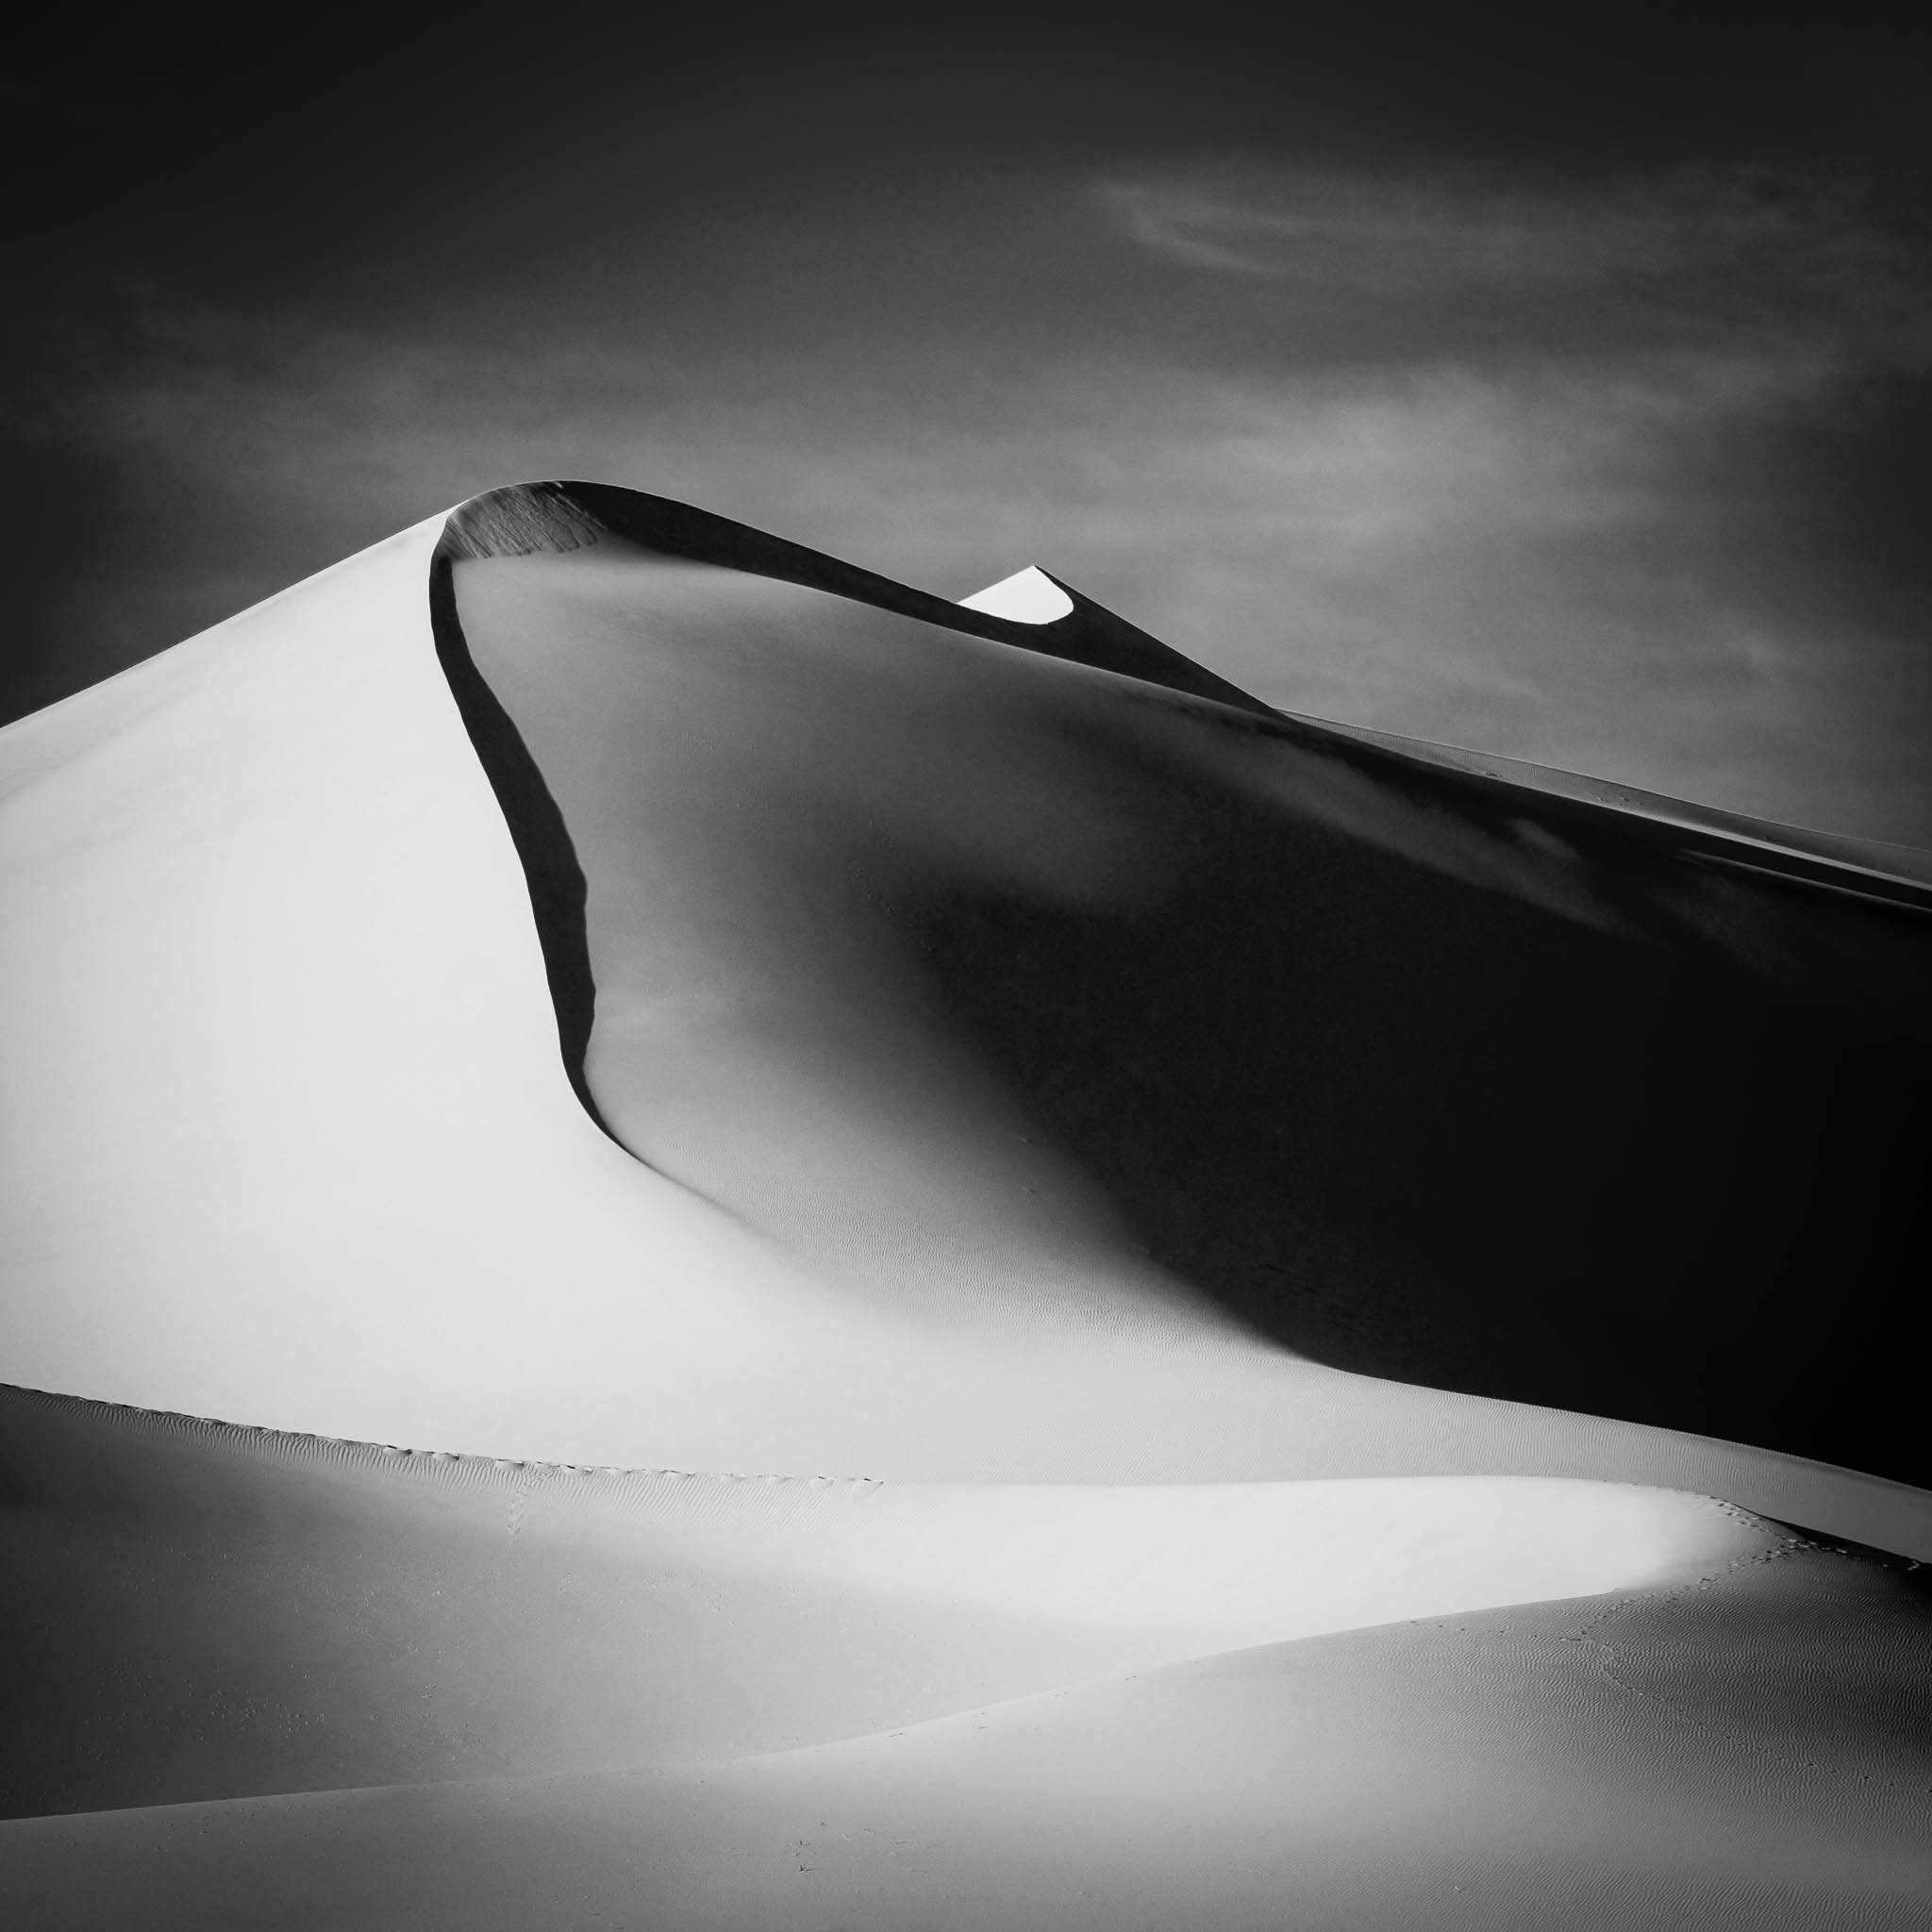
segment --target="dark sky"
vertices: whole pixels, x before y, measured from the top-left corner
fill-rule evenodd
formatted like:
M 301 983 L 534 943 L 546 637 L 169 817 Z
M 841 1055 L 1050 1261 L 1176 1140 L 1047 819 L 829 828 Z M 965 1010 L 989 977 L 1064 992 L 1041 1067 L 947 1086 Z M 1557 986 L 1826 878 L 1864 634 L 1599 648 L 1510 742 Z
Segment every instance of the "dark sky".
M 472 492 L 531 475 L 588 476 L 679 496 L 954 596 L 1035 560 L 1276 704 L 1531 758 L 1827 828 L 1932 843 L 1932 89 L 1924 46 L 1835 7 L 1795 28 L 1760 14 L 1500 11 L 1308 8 L 1257 25 L 1253 8 L 946 9 L 893 8 L 341 8 L 291 35 L 177 10 L 117 40 L 58 18 L 7 50 L 11 287 L 0 413 L 13 584 L 0 717 L 50 702 Z

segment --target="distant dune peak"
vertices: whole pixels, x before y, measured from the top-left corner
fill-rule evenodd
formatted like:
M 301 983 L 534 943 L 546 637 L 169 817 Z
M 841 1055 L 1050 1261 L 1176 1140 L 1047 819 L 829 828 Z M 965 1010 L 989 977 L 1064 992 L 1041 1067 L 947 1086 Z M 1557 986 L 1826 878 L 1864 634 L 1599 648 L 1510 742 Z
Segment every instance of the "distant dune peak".
M 1017 622 L 1039 625 L 1057 622 L 1074 613 L 1074 601 L 1060 586 L 1036 566 L 1029 566 L 959 601 L 962 608 L 978 610 Z

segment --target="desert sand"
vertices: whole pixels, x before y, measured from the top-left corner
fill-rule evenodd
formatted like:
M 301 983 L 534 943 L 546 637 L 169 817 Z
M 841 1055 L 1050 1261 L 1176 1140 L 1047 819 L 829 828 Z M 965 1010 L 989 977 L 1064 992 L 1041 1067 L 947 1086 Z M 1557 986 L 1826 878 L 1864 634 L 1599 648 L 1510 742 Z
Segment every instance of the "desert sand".
M 1912 1924 L 1928 1909 L 1927 1476 L 1909 1321 L 1928 1066 L 1926 858 L 1273 710 L 1033 568 L 954 605 L 680 505 L 587 485 L 535 485 L 479 497 L 0 735 L 6 1280 L 0 1347 L 8 1680 L 0 1877 L 29 1925 Z

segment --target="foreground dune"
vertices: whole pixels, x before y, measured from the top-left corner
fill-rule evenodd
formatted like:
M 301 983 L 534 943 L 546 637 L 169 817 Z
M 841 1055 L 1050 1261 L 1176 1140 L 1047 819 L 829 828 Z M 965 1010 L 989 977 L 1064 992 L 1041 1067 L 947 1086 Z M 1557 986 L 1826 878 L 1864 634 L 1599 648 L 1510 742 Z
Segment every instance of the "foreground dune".
M 1035 571 L 955 607 L 683 507 L 577 484 L 492 492 L 0 736 L 7 1378 L 1 1407 L 10 1673 L 0 1860 L 34 1924 L 1906 1924 L 1925 1910 L 1924 1602 L 1932 1521 L 1910 1332 L 1911 1175 L 1926 1153 L 1926 859 L 1558 775 L 1280 715 Z
M 0 1826 L 0 1853 L 18 1923 L 36 1926 L 1016 1925 L 1324 1924 L 1904 1926 L 1923 1923 L 1932 1727 L 1924 1574 L 1689 1496 L 1607 1485 L 1458 1480 L 1138 1490 L 890 1486 L 481 1466 L 16 1397 L 8 1407 L 27 1604 L 5 1634 L 36 1689 L 7 1738 L 13 1801 L 52 1814 Z
M 1682 1580 L 1772 1546 L 1753 1518 L 1681 1492 L 1559 1480 L 1453 1478 L 1155 1487 L 924 1485 L 562 1469 L 391 1454 L 15 1396 L 5 1417 L 19 1514 L 8 1655 L 26 1678 L 4 1745 L 11 1811 L 92 1808 L 263 1792 L 732 1757 L 885 1730 L 1080 1680 L 1355 1625 Z

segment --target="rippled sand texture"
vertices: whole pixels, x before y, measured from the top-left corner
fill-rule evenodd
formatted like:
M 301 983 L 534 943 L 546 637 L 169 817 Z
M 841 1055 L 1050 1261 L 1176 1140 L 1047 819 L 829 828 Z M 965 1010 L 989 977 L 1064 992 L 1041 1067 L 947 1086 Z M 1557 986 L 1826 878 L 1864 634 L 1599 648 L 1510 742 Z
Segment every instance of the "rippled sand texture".
M 1924 1923 L 1932 1801 L 1931 1507 L 1911 1353 L 1911 1188 L 1925 1153 L 1926 859 L 1275 713 L 1036 572 L 957 607 L 680 506 L 581 485 L 484 496 L 0 736 L 3 1374 L 59 1393 L 0 1392 L 0 1879 L 11 1923 L 39 1926 L 1879 1926 Z

